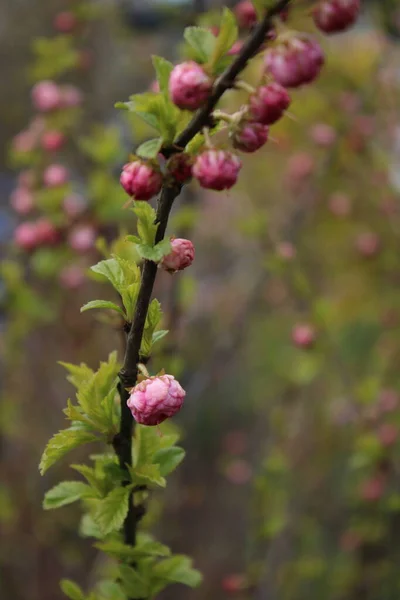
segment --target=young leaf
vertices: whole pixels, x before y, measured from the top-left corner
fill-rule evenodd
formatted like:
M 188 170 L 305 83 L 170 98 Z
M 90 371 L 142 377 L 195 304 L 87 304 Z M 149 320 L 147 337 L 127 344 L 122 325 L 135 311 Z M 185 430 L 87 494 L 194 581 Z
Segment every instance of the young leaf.
M 121 294 L 122 300 L 126 313 L 126 319 L 128 322 L 132 322 L 138 295 L 140 287 L 140 282 L 134 283 L 126 287 L 125 289 L 121 290 Z
M 200 63 L 207 63 L 213 54 L 216 43 L 216 38 L 209 29 L 198 27 L 186 27 L 184 33 L 184 38 L 194 51 L 195 55 L 193 58 Z
M 104 491 L 104 479 L 106 479 L 102 475 L 97 473 L 95 469 L 84 464 L 80 465 L 74 464 L 69 466 L 73 469 L 82 475 L 87 481 L 92 488 L 97 491 L 102 495 Z
M 43 509 L 48 510 L 55 509 L 72 503 L 79 500 L 83 497 L 88 497 L 96 495 L 93 489 L 83 482 L 71 481 L 64 481 L 54 487 L 46 493 L 43 504 Z
M 152 345 L 162 340 L 169 332 L 169 330 L 160 330 L 155 332 L 154 332 L 152 336 Z
M 83 592 L 79 586 L 71 580 L 63 579 L 60 583 L 60 587 L 63 593 L 71 600 L 85 600 L 85 596 Z
M 179 438 L 179 436 L 174 434 L 170 435 L 164 435 L 160 437 L 154 427 L 153 428 L 141 425 L 137 425 L 135 428 L 134 449 L 134 466 L 139 467 L 153 462 L 153 457 L 156 452 L 161 449 L 173 446 Z
M 157 80 L 159 84 L 160 90 L 164 95 L 169 96 L 169 92 L 168 87 L 170 75 L 173 68 L 173 64 L 162 57 L 153 55 L 152 58 L 153 65 L 155 69 L 156 73 Z
M 154 246 L 146 244 L 138 244 L 137 249 L 140 256 L 145 259 L 158 263 L 161 261 L 164 256 L 168 255 L 171 251 L 171 243 L 169 239 L 165 239 L 160 242 Z
M 220 29 L 210 61 L 210 69 L 214 72 L 215 67 L 217 67 L 220 61 L 226 54 L 237 40 L 238 36 L 238 27 L 236 18 L 232 11 L 225 7 L 223 13 Z
M 112 540 L 95 544 L 95 547 L 99 549 L 112 557 L 122 561 L 129 562 L 148 556 L 163 557 L 167 556 L 171 553 L 168 547 L 158 542 L 151 540 L 146 540 L 142 541 L 138 537 L 137 544 L 133 547 L 125 544 L 116 540 Z
M 154 578 L 183 584 L 193 588 L 198 586 L 201 583 L 202 579 L 201 573 L 192 567 L 192 561 L 187 557 L 183 555 L 175 555 L 175 556 L 162 560 L 161 562 L 154 566 L 153 573 Z
M 121 585 L 115 581 L 109 580 L 104 580 L 97 585 L 96 592 L 97 592 L 96 597 L 97 600 L 126 600 L 127 597 L 123 590 Z
M 167 448 L 161 449 L 155 453 L 153 458 L 153 462 L 159 465 L 160 472 L 162 476 L 166 476 L 174 470 L 183 460 L 185 456 L 185 452 L 182 448 L 174 446 L 174 447 Z
M 107 278 L 115 289 L 118 291 L 125 285 L 125 280 L 124 273 L 120 266 L 118 262 L 115 258 L 111 258 L 100 262 L 95 265 L 91 267 L 91 270 Z
M 139 157 L 146 159 L 151 159 L 156 158 L 159 153 L 163 143 L 163 138 L 156 138 L 147 141 L 143 143 L 137 148 L 136 153 Z
M 80 365 L 76 365 L 68 363 L 62 362 L 58 363 L 65 368 L 70 374 L 67 378 L 68 381 L 77 388 L 84 382 L 90 380 L 93 375 L 93 370 L 89 368 L 86 364 L 82 363 Z
M 126 316 L 123 310 L 119 306 L 114 303 L 110 301 L 99 300 L 95 300 L 89 302 L 80 308 L 80 312 L 82 313 L 89 310 L 94 309 L 107 309 L 115 311 L 122 315 L 126 320 Z
M 126 565 L 120 565 L 119 568 L 120 575 L 125 593 L 127 594 L 130 599 L 134 600 L 139 599 L 148 598 L 149 594 L 148 584 L 140 575 L 136 570 Z
M 89 443 L 94 441 L 98 441 L 99 438 L 95 435 L 84 430 L 77 430 L 70 428 L 59 432 L 52 437 L 48 443 L 44 451 L 40 462 L 39 469 L 42 475 L 56 462 L 73 449 L 83 444 Z
M 103 499 L 98 504 L 94 516 L 95 521 L 98 525 L 103 533 L 103 535 L 107 535 L 113 531 L 117 531 L 120 530 L 127 515 L 128 511 L 131 489 L 130 485 L 125 487 L 118 487 L 113 490 Z
M 99 527 L 95 522 L 93 518 L 90 514 L 85 514 L 82 518 L 80 523 L 79 530 L 79 534 L 83 537 L 93 538 L 98 539 L 103 539 L 103 534 Z
M 132 210 L 138 218 L 138 222 L 137 226 L 139 235 L 143 243 L 153 246 L 156 232 L 158 227 L 155 223 L 156 218 L 156 214 L 153 208 L 146 202 L 140 201 L 136 201 Z
M 138 485 L 149 485 L 153 484 L 162 487 L 166 487 L 166 482 L 165 478 L 161 476 L 160 467 L 156 464 L 148 464 L 137 468 L 135 467 L 129 467 L 132 482 Z

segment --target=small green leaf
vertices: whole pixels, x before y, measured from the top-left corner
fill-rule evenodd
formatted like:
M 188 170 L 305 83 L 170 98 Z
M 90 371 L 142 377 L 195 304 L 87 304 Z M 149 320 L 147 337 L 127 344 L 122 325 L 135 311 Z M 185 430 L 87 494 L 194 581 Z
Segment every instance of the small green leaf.
M 137 148 L 136 153 L 139 157 L 146 159 L 152 159 L 156 158 L 159 153 L 162 146 L 163 142 L 162 138 L 155 138 L 147 141 L 143 143 Z
M 103 539 L 103 534 L 99 527 L 95 522 L 93 518 L 90 514 L 85 514 L 82 518 L 80 523 L 79 530 L 79 534 L 83 537 L 99 539 Z
M 96 597 L 99 600 L 126 600 L 127 597 L 123 590 L 121 585 L 115 581 L 109 580 L 105 580 L 101 582 L 100 581 L 96 589 L 97 594 Z
M 163 448 L 168 448 L 174 445 L 178 441 L 179 436 L 175 434 L 159 436 L 155 428 L 149 427 L 142 425 L 138 425 L 135 427 L 134 448 L 134 464 L 136 468 L 153 462 L 153 457 L 157 451 Z
M 141 241 L 140 237 L 133 235 L 127 235 L 125 239 L 130 242 L 134 243 L 135 244 L 140 244 L 141 242 Z
M 58 363 L 65 368 L 70 374 L 67 378 L 68 381 L 77 388 L 84 382 L 90 380 L 93 375 L 93 370 L 89 368 L 86 364 L 82 363 L 80 365 L 76 365 L 68 363 L 62 362 Z
M 92 497 L 96 495 L 93 489 L 85 483 L 74 481 L 64 481 L 54 487 L 46 493 L 43 504 L 43 509 L 48 510 L 55 509 L 72 503 L 79 500 L 83 497 Z
M 152 585 L 152 592 L 161 590 L 165 585 L 158 586 L 157 583 L 165 581 L 179 583 L 186 585 L 192 588 L 198 587 L 203 579 L 201 573 L 192 567 L 192 561 L 187 557 L 183 555 L 177 555 L 164 559 L 152 568 L 152 577 L 155 581 Z
M 137 249 L 140 256 L 145 259 L 158 263 L 162 260 L 164 256 L 168 255 L 171 251 L 171 244 L 170 240 L 166 239 L 158 243 L 157 245 L 153 246 L 146 244 L 138 244 Z
M 169 332 L 169 330 L 160 330 L 155 332 L 154 332 L 152 336 L 152 343 L 153 345 L 158 342 L 162 340 Z
M 142 242 L 151 246 L 153 246 L 158 225 L 155 224 L 156 214 L 154 210 L 147 202 L 139 201 L 135 201 L 132 209 L 138 219 L 138 232 Z
M 120 530 L 128 513 L 129 502 L 131 491 L 130 485 L 125 487 L 118 487 L 113 490 L 103 499 L 99 501 L 94 516 L 95 522 L 96 522 L 105 536 L 114 531 Z
M 149 464 L 138 467 L 129 467 L 132 482 L 138 485 L 149 485 L 153 484 L 162 487 L 166 487 L 166 482 L 165 478 L 161 476 L 160 467 L 156 464 Z
M 115 311 L 122 315 L 126 320 L 126 316 L 123 310 L 119 306 L 114 303 L 110 301 L 99 300 L 95 300 L 89 302 L 80 308 L 80 312 L 82 313 L 89 310 L 94 309 L 107 309 Z
M 148 585 L 136 570 L 126 565 L 120 565 L 119 570 L 124 590 L 127 595 L 133 600 L 139 599 L 148 598 L 149 592 Z
M 216 38 L 209 29 L 198 27 L 186 27 L 184 33 L 184 37 L 188 44 L 191 46 L 195 53 L 194 59 L 201 63 L 207 63 L 213 54 L 216 43 Z
M 98 436 L 83 430 L 77 430 L 70 428 L 59 432 L 52 437 L 48 443 L 43 453 L 39 467 L 42 476 L 48 469 L 51 466 L 73 449 L 81 445 L 95 441 L 98 441 Z
M 185 456 L 185 452 L 182 448 L 174 446 L 175 447 L 161 449 L 155 453 L 153 458 L 153 462 L 158 464 L 160 471 L 161 475 L 165 477 L 170 473 L 177 468 L 177 467 L 183 460 Z
M 102 494 L 104 490 L 104 477 L 97 474 L 95 469 L 86 465 L 82 465 L 74 464 L 70 467 L 82 475 L 87 481 L 92 488 Z
M 225 57 L 226 54 L 237 40 L 238 36 L 238 27 L 236 18 L 232 11 L 225 7 L 223 13 L 220 29 L 210 61 L 210 67 L 213 72 L 218 65 L 220 60 Z
M 144 539 L 143 542 L 139 536 L 137 542 L 134 547 L 125 544 L 115 540 L 108 541 L 95 544 L 95 547 L 109 555 L 122 561 L 131 562 L 140 558 L 149 556 L 164 557 L 169 555 L 170 551 L 168 547 L 156 541 Z
M 162 57 L 153 55 L 152 58 L 153 65 L 155 69 L 156 73 L 157 80 L 159 84 L 160 90 L 164 95 L 168 96 L 169 92 L 168 88 L 170 75 L 173 68 L 173 64 Z
M 60 587 L 63 593 L 71 600 L 85 600 L 85 596 L 82 590 L 77 584 L 72 581 L 67 579 L 63 579 L 60 583 Z

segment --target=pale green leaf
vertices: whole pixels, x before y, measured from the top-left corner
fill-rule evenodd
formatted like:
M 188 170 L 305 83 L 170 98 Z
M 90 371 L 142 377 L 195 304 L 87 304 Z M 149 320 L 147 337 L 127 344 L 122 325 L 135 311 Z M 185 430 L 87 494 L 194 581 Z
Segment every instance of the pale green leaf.
M 123 310 L 119 306 L 114 303 L 110 301 L 100 300 L 93 300 L 81 307 L 80 311 L 81 313 L 89 310 L 96 309 L 107 309 L 115 311 L 122 315 L 125 319 L 126 316 Z
M 160 472 L 162 476 L 166 476 L 170 473 L 177 468 L 177 467 L 183 460 L 185 456 L 185 452 L 182 448 L 174 446 L 174 447 L 167 448 L 161 449 L 155 453 L 153 458 L 153 462 L 159 465 Z
M 193 588 L 198 586 L 201 583 L 202 579 L 201 573 L 192 567 L 192 561 L 187 557 L 183 555 L 177 555 L 165 559 L 155 565 L 152 573 L 155 579 L 159 578 L 160 579 L 183 584 Z
M 122 588 L 120 584 L 112 580 L 105 580 L 100 582 L 97 586 L 96 591 L 97 592 L 96 597 L 97 600 L 126 600 L 127 597 Z
M 155 332 L 154 332 L 152 336 L 152 345 L 162 340 L 169 332 L 169 330 L 160 330 Z
M 86 364 L 82 363 L 80 365 L 76 365 L 64 362 L 59 362 L 59 364 L 65 368 L 69 372 L 69 376 L 67 378 L 68 381 L 77 388 L 84 382 L 90 380 L 93 375 L 93 370 L 89 368 Z
M 64 481 L 54 487 L 46 493 L 43 504 L 43 509 L 48 510 L 55 509 L 72 503 L 79 500 L 84 497 L 92 497 L 96 495 L 93 489 L 85 483 L 76 481 Z
M 112 532 L 120 530 L 128 513 L 129 502 L 131 491 L 131 486 L 122 487 L 122 486 L 111 491 L 105 498 L 98 502 L 94 515 L 94 519 L 105 536 Z
M 162 57 L 153 55 L 152 58 L 153 65 L 155 69 L 156 73 L 156 77 L 159 84 L 160 90 L 164 95 L 168 96 L 168 88 L 170 75 L 173 68 L 173 64 Z
M 166 487 L 166 482 L 165 478 L 161 476 L 160 469 L 159 465 L 155 464 L 146 464 L 139 467 L 129 467 L 132 483 L 139 485 L 156 485 L 162 487 Z
M 162 260 L 164 256 L 168 255 L 171 251 L 171 243 L 169 239 L 165 239 L 160 242 L 154 246 L 147 244 L 138 244 L 137 249 L 140 256 L 145 259 L 158 263 Z
M 137 148 L 136 153 L 139 157 L 146 159 L 152 159 L 156 158 L 159 153 L 162 146 L 163 142 L 162 138 L 155 138 L 147 141 L 143 143 Z
M 142 540 L 138 535 L 137 544 L 133 547 L 125 544 L 116 540 L 112 540 L 95 544 L 97 548 L 114 558 L 127 562 L 131 562 L 140 558 L 148 556 L 162 557 L 169 556 L 170 552 L 168 547 L 156 541 L 146 539 Z
M 194 51 L 195 55 L 193 58 L 197 60 L 200 63 L 207 63 L 213 54 L 216 43 L 216 38 L 209 29 L 198 27 L 186 27 L 184 33 L 184 38 Z
M 73 449 L 81 445 L 95 441 L 98 441 L 98 437 L 95 435 L 86 431 L 75 430 L 70 428 L 59 432 L 52 437 L 48 443 L 44 451 L 40 462 L 39 469 L 42 475 L 56 462 Z
M 223 13 L 220 29 L 210 61 L 210 67 L 212 71 L 218 66 L 219 62 L 226 54 L 237 40 L 238 36 L 238 27 L 236 18 L 232 11 L 225 7 Z
M 60 587 L 63 593 L 71 600 L 85 600 L 85 596 L 82 590 L 77 584 L 72 581 L 67 579 L 63 579 L 60 583 Z
M 82 518 L 80 523 L 79 530 L 79 534 L 83 537 L 99 539 L 103 539 L 103 533 L 98 526 L 94 520 L 91 514 L 85 514 Z
M 140 575 L 136 570 L 126 565 L 120 565 L 119 568 L 120 575 L 122 582 L 123 588 L 126 593 L 130 599 L 134 600 L 139 599 L 148 598 L 149 592 L 148 584 Z

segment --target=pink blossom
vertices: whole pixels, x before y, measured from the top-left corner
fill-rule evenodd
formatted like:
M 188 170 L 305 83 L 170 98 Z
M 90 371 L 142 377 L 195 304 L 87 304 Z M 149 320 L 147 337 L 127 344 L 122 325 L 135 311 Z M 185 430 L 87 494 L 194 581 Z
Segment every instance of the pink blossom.
M 34 206 L 34 199 L 32 193 L 29 189 L 22 187 L 17 187 L 11 195 L 10 200 L 11 205 L 15 212 L 21 215 L 26 215 L 31 212 Z
M 192 264 L 195 256 L 195 250 L 192 242 L 189 240 L 181 238 L 176 238 L 171 240 L 172 252 L 164 257 L 160 265 L 167 271 L 172 272 L 183 270 Z
M 38 244 L 37 232 L 36 225 L 32 222 L 24 222 L 17 226 L 14 232 L 14 241 L 17 246 L 22 249 L 26 251 L 30 251 L 34 249 Z
M 377 475 L 369 479 L 364 482 L 361 487 L 361 498 L 366 501 L 371 502 L 377 501 L 384 495 L 386 485 L 386 481 L 384 477 L 380 475 Z
M 316 340 L 316 333 L 314 327 L 308 324 L 296 324 L 292 331 L 292 339 L 294 344 L 298 347 L 303 349 L 307 349 L 311 348 L 314 344 Z
M 360 0 L 321 0 L 315 7 L 313 11 L 313 16 L 315 23 L 319 29 L 326 33 L 334 33 L 344 31 L 355 23 L 360 12 L 361 4 Z
M 285 260 L 289 261 L 295 258 L 296 256 L 296 249 L 292 243 L 283 241 L 278 245 L 277 250 L 279 257 Z
M 71 85 L 66 85 L 61 88 L 61 103 L 62 107 L 67 108 L 74 108 L 79 106 L 82 104 L 83 98 L 82 92 L 75 86 Z
M 77 18 L 72 12 L 68 11 L 64 11 L 59 13 L 55 16 L 53 24 L 55 29 L 61 33 L 68 33 L 72 32 L 75 28 L 77 24 Z
M 41 140 L 41 144 L 43 149 L 49 152 L 56 152 L 61 149 L 65 142 L 65 136 L 62 132 L 55 130 L 51 130 L 44 133 Z
M 45 170 L 43 174 L 43 181 L 45 186 L 49 188 L 57 187 L 65 185 L 68 181 L 69 174 L 67 169 L 63 165 L 57 164 L 53 164 L 48 166 Z
M 310 132 L 311 138 L 316 145 L 323 147 L 330 147 L 336 142 L 337 138 L 337 134 L 334 128 L 328 124 L 322 123 L 317 123 L 312 127 Z
M 182 407 L 186 393 L 172 375 L 163 375 L 144 380 L 133 388 L 129 399 L 127 403 L 136 421 L 141 424 L 150 426 L 154 426 L 175 415 Z
M 398 427 L 393 424 L 388 423 L 384 423 L 379 427 L 378 432 L 378 438 L 383 447 L 390 447 L 394 445 L 398 439 L 399 433 Z
M 93 248 L 95 244 L 96 238 L 96 232 L 92 225 L 81 225 L 73 228 L 70 232 L 68 238 L 68 242 L 70 246 L 74 251 L 83 253 L 87 252 Z
M 278 83 L 274 82 L 267 85 L 259 87 L 254 94 L 251 95 L 249 101 L 249 111 L 252 118 L 253 119 L 265 125 L 271 125 L 281 118 L 290 105 L 291 99 L 286 89 Z
M 229 152 L 221 150 L 212 149 L 205 151 L 198 156 L 193 167 L 193 174 L 199 182 L 201 186 L 207 189 L 213 189 L 219 191 L 230 188 L 236 183 L 242 164 L 239 158 L 235 155 Z
M 126 164 L 123 168 L 120 178 L 120 183 L 128 195 L 135 198 L 137 200 L 149 200 L 154 196 L 160 192 L 163 182 L 162 174 L 154 167 L 150 164 L 139 160 Z
M 52 81 L 45 80 L 36 84 L 32 89 L 31 95 L 35 109 L 41 112 L 49 112 L 58 109 L 61 104 L 61 92 L 59 86 Z
M 171 73 L 169 83 L 169 90 L 170 96 L 175 105 L 182 109 L 194 111 L 198 109 L 207 99 L 210 93 L 212 86 L 212 80 L 205 72 L 201 65 L 193 61 L 186 61 L 175 66 Z
M 310 83 L 316 79 L 319 74 L 324 63 L 324 56 L 321 48 L 317 41 L 304 35 L 291 38 L 285 42 L 266 52 L 265 63 L 267 72 L 271 74 L 278 83 L 285 87 L 298 87 L 304 84 Z
M 371 258 L 375 256 L 379 253 L 381 246 L 381 242 L 380 238 L 376 233 L 372 232 L 363 232 L 356 237 L 355 244 L 356 250 L 365 258 Z
M 72 219 L 74 219 L 82 214 L 86 210 L 87 204 L 85 198 L 78 194 L 70 194 L 64 199 L 63 203 L 63 207 L 66 215 Z
M 15 136 L 12 141 L 12 146 L 14 151 L 20 153 L 26 153 L 31 152 L 35 149 L 36 145 L 36 137 L 30 130 L 22 131 Z
M 332 213 L 334 215 L 338 217 L 345 217 L 349 215 L 351 211 L 351 201 L 349 197 L 344 193 L 336 192 L 329 197 L 328 202 L 329 209 Z
M 58 231 L 51 221 L 44 217 L 35 222 L 37 241 L 39 245 L 53 245 L 59 241 L 60 237 Z
M 247 460 L 241 459 L 235 459 L 230 462 L 225 471 L 226 478 L 233 484 L 238 485 L 244 485 L 250 481 L 253 473 L 252 469 L 250 465 Z
M 244 122 L 240 128 L 233 132 L 232 136 L 232 144 L 234 148 L 243 152 L 250 153 L 257 151 L 259 149 L 267 142 L 269 133 L 269 126 L 256 122 Z
M 256 24 L 257 20 L 257 15 L 256 10 L 252 2 L 248 0 L 242 0 L 235 6 L 235 13 L 239 26 L 244 29 L 248 29 L 252 27 Z
M 84 283 L 85 279 L 85 275 L 84 271 L 80 266 L 76 265 L 69 265 L 71 266 L 64 267 L 60 273 L 60 282 L 63 287 L 67 289 L 76 289 L 80 287 Z

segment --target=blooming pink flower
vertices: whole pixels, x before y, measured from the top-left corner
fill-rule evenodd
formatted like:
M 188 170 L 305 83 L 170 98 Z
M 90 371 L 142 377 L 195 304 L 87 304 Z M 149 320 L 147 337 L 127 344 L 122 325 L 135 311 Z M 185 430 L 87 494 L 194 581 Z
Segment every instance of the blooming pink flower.
M 66 184 L 68 180 L 68 170 L 63 165 L 57 164 L 53 164 L 48 166 L 45 170 L 43 174 L 43 181 L 45 186 L 49 188 L 62 186 Z
M 154 377 L 144 380 L 133 388 L 129 399 L 127 403 L 136 421 L 141 424 L 151 426 L 157 425 L 176 414 L 182 407 L 186 393 L 172 375 L 164 375 L 162 376 Z
M 162 261 L 161 264 L 164 269 L 170 272 L 175 272 L 181 270 L 183 270 L 191 265 L 195 256 L 195 250 L 192 242 L 189 240 L 181 238 L 176 238 L 171 241 L 172 252 L 165 256 Z
M 64 267 L 60 273 L 60 282 L 63 287 L 67 289 L 76 289 L 80 287 L 84 283 L 85 279 L 85 275 L 84 271 L 80 266 L 76 265 L 69 265 L 71 266 Z
M 14 241 L 17 246 L 22 249 L 28 251 L 33 250 L 38 244 L 37 232 L 36 225 L 32 222 L 24 222 L 17 226 L 14 232 Z
M 322 123 L 317 123 L 312 127 L 310 132 L 311 138 L 316 145 L 323 147 L 328 147 L 332 146 L 335 142 L 337 138 L 337 134 L 334 128 L 328 124 Z
M 219 191 L 230 188 L 236 183 L 242 164 L 239 158 L 235 155 L 229 152 L 221 150 L 212 149 L 205 151 L 198 156 L 193 167 L 193 174 L 197 179 L 202 187 Z
M 294 259 L 296 256 L 296 249 L 292 243 L 290 242 L 284 241 L 279 244 L 277 248 L 277 252 L 280 258 L 284 259 L 289 261 Z
M 56 228 L 51 221 L 44 217 L 35 222 L 35 224 L 37 241 L 38 245 L 53 245 L 59 241 L 59 233 Z
M 324 63 L 324 56 L 321 48 L 317 41 L 305 36 L 298 36 L 289 39 L 282 44 L 268 51 L 265 58 L 266 71 L 273 75 L 274 79 L 284 87 L 298 87 L 304 84 L 309 83 L 316 79 L 319 74 Z
M 150 164 L 139 160 L 126 164 L 123 168 L 120 178 L 120 183 L 129 196 L 133 197 L 137 200 L 149 200 L 154 196 L 160 192 L 162 186 L 163 180 L 161 173 Z
M 192 157 L 185 153 L 179 153 L 172 156 L 167 165 L 168 171 L 176 181 L 180 183 L 184 183 L 191 179 L 192 175 L 192 167 L 193 161 Z
M 348 28 L 356 22 L 360 11 L 361 5 L 360 0 L 321 0 L 315 7 L 313 11 L 313 16 L 315 23 L 319 29 L 326 33 L 333 33 L 340 32 Z
M 378 438 L 383 447 L 390 447 L 394 445 L 397 440 L 399 435 L 399 431 L 397 427 L 393 424 L 388 423 L 384 423 L 379 427 L 378 434 Z
M 186 61 L 175 66 L 171 73 L 169 83 L 169 88 L 170 96 L 175 105 L 182 109 L 194 111 L 198 109 L 207 99 L 212 87 L 212 80 L 205 72 L 201 65 L 193 61 Z
M 381 247 L 381 242 L 380 238 L 376 233 L 372 232 L 363 232 L 357 236 L 355 242 L 355 246 L 357 250 L 363 257 L 367 258 L 371 258 L 377 255 Z
M 31 212 L 34 206 L 34 199 L 32 193 L 29 189 L 22 187 L 17 187 L 11 195 L 10 200 L 11 205 L 15 212 L 21 215 L 26 215 Z
M 70 246 L 74 251 L 83 253 L 87 252 L 93 248 L 95 244 L 96 238 L 96 232 L 92 225 L 81 225 L 73 228 L 70 232 L 68 238 L 68 242 Z
M 252 119 L 266 125 L 271 125 L 280 119 L 291 103 L 291 99 L 286 89 L 278 83 L 274 82 L 267 85 L 259 87 L 254 94 L 251 95 L 249 101 L 249 109 Z
M 31 95 L 35 109 L 41 112 L 49 112 L 59 108 L 61 104 L 61 92 L 59 86 L 52 81 L 45 80 L 36 84 L 32 89 Z
M 256 151 L 262 147 L 267 142 L 269 133 L 269 127 L 258 122 L 244 122 L 240 128 L 233 132 L 232 137 L 232 143 L 234 148 L 243 152 L 251 153 Z
M 316 334 L 315 330 L 311 325 L 307 324 L 298 324 L 293 327 L 292 333 L 292 339 L 294 344 L 298 347 L 303 349 L 307 349 L 311 348 L 314 344 L 316 340 Z
M 61 103 L 62 107 L 67 108 L 74 108 L 79 106 L 82 104 L 83 98 L 82 92 L 76 87 L 72 85 L 66 85 L 61 88 Z
M 87 204 L 85 198 L 77 194 L 70 194 L 64 199 L 63 204 L 63 208 L 67 216 L 74 219 L 82 214 L 86 210 Z
M 41 145 L 43 149 L 49 152 L 56 152 L 61 149 L 65 142 L 65 136 L 62 132 L 55 130 L 51 130 L 44 133 L 41 139 Z
M 235 6 L 235 13 L 239 26 L 244 29 L 248 29 L 252 27 L 256 24 L 257 20 L 257 15 L 256 10 L 253 4 L 250 0 L 242 0 Z
M 72 12 L 68 11 L 64 11 L 57 14 L 54 19 L 53 23 L 54 27 L 58 32 L 63 33 L 68 33 L 72 32 L 75 28 L 77 24 L 77 18 Z

